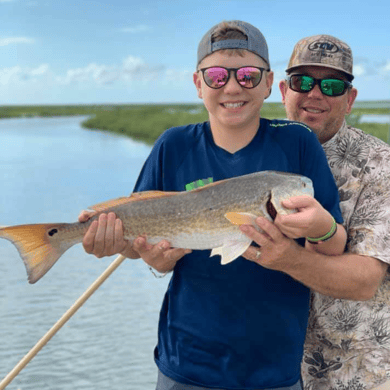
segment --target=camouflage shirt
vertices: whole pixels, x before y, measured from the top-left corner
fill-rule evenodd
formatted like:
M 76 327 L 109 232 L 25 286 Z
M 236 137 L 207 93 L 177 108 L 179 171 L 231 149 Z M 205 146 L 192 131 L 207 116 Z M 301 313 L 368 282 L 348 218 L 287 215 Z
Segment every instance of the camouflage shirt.
M 390 380 L 390 274 L 386 278 L 373 299 L 362 302 L 332 298 L 316 293 L 312 293 L 312 304 L 302 366 L 302 374 L 306 390 L 368 390 Z M 323 145 L 325 151 L 339 190 L 341 208 L 344 220 L 344 225 L 348 233 L 348 252 L 376 258 L 386 263 L 390 263 L 390 146 L 376 138 L 344 123 L 339 132 L 330 140 Z

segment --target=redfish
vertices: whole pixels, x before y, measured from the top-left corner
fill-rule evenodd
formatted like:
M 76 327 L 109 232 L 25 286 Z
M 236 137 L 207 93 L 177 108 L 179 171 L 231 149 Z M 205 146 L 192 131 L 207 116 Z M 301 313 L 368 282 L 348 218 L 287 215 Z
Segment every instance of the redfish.
M 190 191 L 176 192 L 151 191 L 134 193 L 130 196 L 115 199 L 89 207 L 96 212 L 90 220 L 84 223 L 57 223 L 10 226 L 0 229 L 0 237 L 11 241 L 16 247 L 26 266 L 29 282 L 34 283 L 40 279 L 71 246 L 82 242 L 85 233 L 92 222 L 102 213 L 114 212 L 123 222 L 125 238 L 131 241 L 140 236 L 146 236 L 149 243 L 155 244 L 164 239 L 168 240 L 172 247 L 199 250 L 211 249 L 211 256 L 221 255 L 221 264 L 227 264 L 242 255 L 251 244 L 251 240 L 238 229 L 241 224 L 251 224 L 257 226 L 254 221 L 259 215 L 273 220 L 277 213 L 289 214 L 297 211 L 284 208 L 280 202 L 293 196 L 306 195 L 314 196 L 312 181 L 308 178 L 300 175 L 271 171 L 263 171 L 212 183 Z

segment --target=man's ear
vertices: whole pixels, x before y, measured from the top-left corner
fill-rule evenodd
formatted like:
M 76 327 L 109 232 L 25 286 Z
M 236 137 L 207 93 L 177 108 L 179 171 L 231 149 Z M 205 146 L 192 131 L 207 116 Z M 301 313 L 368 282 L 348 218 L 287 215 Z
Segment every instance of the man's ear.
M 193 81 L 195 86 L 197 90 L 197 93 L 198 97 L 202 99 L 201 81 L 201 77 L 200 72 L 194 72 L 193 75 Z
M 358 92 L 356 88 L 352 88 L 348 93 L 347 109 L 346 113 L 347 115 L 350 114 L 353 106 L 354 102 L 356 99 Z
M 282 103 L 285 104 L 285 98 L 288 87 L 286 80 L 281 80 L 279 83 L 279 87 L 282 97 Z

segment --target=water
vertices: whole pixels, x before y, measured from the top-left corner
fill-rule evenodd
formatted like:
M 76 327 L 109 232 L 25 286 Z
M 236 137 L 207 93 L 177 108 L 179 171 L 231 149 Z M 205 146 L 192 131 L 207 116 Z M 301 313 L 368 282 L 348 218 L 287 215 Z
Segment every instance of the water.
M 84 117 L 48 118 L 9 119 L 0 121 L 0 225 L 48 222 L 71 222 L 76 220 L 79 211 L 104 200 L 129 194 L 150 148 L 129 139 L 101 132 L 84 130 L 79 126 Z M 7 388 L 7 390 L 28 389 L 73 390 L 118 389 L 141 390 L 154 389 L 156 370 L 153 360 L 153 351 L 156 341 L 158 314 L 169 277 L 156 279 L 141 260 L 126 260 L 115 272 L 39 353 Z M 13 245 L 5 240 L 0 241 L 0 380 L 4 378 L 23 357 L 116 257 L 99 259 L 84 253 L 81 244 L 71 248 L 44 278 L 33 285 L 27 283 L 24 265 Z
M 355 101 L 354 103 L 354 107 L 357 108 L 390 108 L 390 100 L 386 100 L 384 101 Z
M 373 115 L 365 114 L 367 115 L 362 115 L 359 120 L 359 122 L 372 123 L 382 123 L 386 124 L 386 123 L 390 124 L 390 115 Z

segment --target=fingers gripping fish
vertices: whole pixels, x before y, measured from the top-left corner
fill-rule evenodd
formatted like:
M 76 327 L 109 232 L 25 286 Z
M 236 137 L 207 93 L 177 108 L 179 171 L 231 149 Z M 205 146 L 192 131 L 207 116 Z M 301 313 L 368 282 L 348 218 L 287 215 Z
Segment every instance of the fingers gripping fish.
M 264 216 L 270 220 L 274 219 L 276 213 L 288 214 L 296 211 L 283 208 L 280 202 L 293 196 L 306 195 L 313 195 L 312 181 L 304 176 L 273 171 L 264 171 L 216 182 L 191 191 L 175 192 L 154 191 L 134 193 L 129 197 L 115 199 L 89 207 L 96 212 L 91 219 L 84 223 L 58 223 L 11 226 L 0 229 L 0 237 L 11 241 L 16 247 L 26 266 L 29 282 L 34 283 L 40 279 L 71 246 L 82 242 L 85 233 L 92 222 L 98 218 L 101 213 L 113 212 L 122 220 L 125 238 L 131 241 L 142 235 L 147 237 L 149 243 L 155 244 L 164 239 L 169 241 L 172 247 L 197 250 L 212 249 L 211 256 L 220 255 L 222 264 L 227 264 L 243 254 L 251 243 L 250 239 L 239 230 L 239 225 L 244 223 L 256 226 L 254 221 L 257 216 Z

